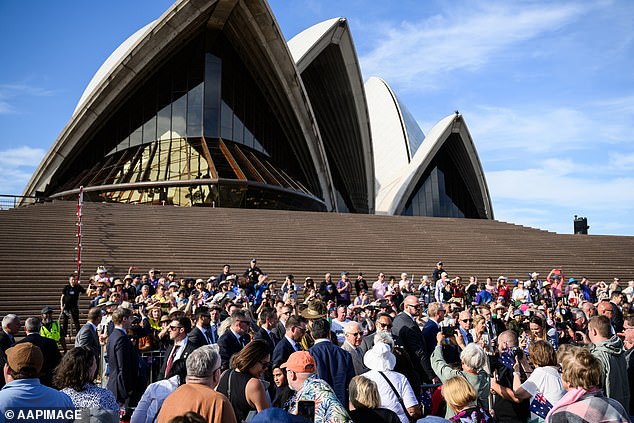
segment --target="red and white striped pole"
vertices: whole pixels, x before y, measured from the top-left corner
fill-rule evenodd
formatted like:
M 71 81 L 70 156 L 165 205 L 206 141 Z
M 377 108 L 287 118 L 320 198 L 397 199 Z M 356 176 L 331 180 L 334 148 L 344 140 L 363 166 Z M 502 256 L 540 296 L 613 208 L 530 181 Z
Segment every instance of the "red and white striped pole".
M 77 224 L 76 222 L 77 230 L 77 248 L 77 281 L 80 282 L 81 280 L 81 268 L 82 238 L 82 218 L 83 196 L 83 186 L 81 186 L 79 190 L 78 202 L 77 207 Z

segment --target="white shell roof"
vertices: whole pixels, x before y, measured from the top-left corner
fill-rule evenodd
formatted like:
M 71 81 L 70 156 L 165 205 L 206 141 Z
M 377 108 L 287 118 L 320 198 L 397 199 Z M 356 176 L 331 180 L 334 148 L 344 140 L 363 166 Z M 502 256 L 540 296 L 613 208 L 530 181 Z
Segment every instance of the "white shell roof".
M 375 188 L 377 195 L 377 212 L 379 211 L 378 204 L 382 191 L 402 177 L 403 170 L 407 168 L 410 160 L 407 148 L 408 142 L 406 129 L 393 93 L 385 81 L 377 77 L 371 77 L 365 84 L 366 96 L 372 136 L 375 172 Z
M 150 31 L 157 21 L 156 20 L 151 22 L 137 31 L 128 38 L 120 45 L 118 46 L 99 68 L 85 89 L 76 106 L 73 113 L 74 114 L 78 111 L 85 101 L 90 97 L 92 93 L 110 73 L 127 55 L 134 47 L 138 41 L 142 40 L 145 36 Z
M 326 37 L 332 27 L 337 25 L 341 18 L 334 18 L 321 22 L 306 29 L 295 36 L 287 43 L 293 59 L 295 63 L 299 63 L 302 59 L 322 38 Z

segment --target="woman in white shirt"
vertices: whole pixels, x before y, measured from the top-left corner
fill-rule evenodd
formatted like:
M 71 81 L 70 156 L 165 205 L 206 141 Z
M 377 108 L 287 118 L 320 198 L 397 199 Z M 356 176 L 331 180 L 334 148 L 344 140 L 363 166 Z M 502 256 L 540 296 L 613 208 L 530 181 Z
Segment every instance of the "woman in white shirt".
M 491 387 L 496 393 L 506 399 L 516 402 L 520 402 L 530 397 L 531 415 L 529 422 L 544 422 L 546 414 L 563 396 L 566 392 L 563 386 L 561 377 L 557 365 L 556 354 L 551 344 L 544 340 L 538 340 L 529 346 L 530 361 L 535 366 L 534 371 L 524 356 L 515 363 L 513 377 L 513 390 L 501 386 L 492 378 Z M 530 376 L 523 384 L 520 379 L 521 367 Z
M 363 376 L 375 382 L 378 388 L 381 400 L 380 408 L 385 408 L 393 411 L 397 414 L 402 423 L 409 423 L 410 418 L 415 419 L 421 415 L 421 409 L 418 401 L 410 384 L 407 379 L 403 374 L 393 371 L 397 359 L 391 351 L 392 347 L 389 343 L 391 340 L 389 334 L 378 332 L 375 334 L 374 346 L 364 354 L 364 364 L 371 370 L 363 374 Z M 382 337 L 388 335 L 386 340 Z

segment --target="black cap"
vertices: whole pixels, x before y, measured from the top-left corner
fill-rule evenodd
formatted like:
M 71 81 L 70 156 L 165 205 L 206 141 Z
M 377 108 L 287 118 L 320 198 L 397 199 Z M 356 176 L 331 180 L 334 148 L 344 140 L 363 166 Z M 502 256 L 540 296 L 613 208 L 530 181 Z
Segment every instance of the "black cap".
M 41 314 L 46 314 L 53 313 L 54 310 L 50 307 L 47 306 L 43 308 L 42 307 Z

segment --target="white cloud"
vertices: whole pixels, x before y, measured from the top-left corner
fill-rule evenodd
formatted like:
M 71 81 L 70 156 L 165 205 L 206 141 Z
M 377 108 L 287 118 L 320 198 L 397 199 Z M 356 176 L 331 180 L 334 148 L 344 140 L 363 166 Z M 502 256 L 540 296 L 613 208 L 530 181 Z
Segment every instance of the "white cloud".
M 613 152 L 608 155 L 610 156 L 609 167 L 613 169 L 622 170 L 626 170 L 631 171 L 634 167 L 634 153 L 627 154 L 621 153 L 615 153 Z
M 45 153 L 43 149 L 24 146 L 21 147 L 0 151 L 0 164 L 3 168 L 10 167 L 34 167 L 39 164 Z
M 548 153 L 560 153 L 578 150 L 603 149 L 608 150 L 614 147 L 631 145 L 634 137 L 634 96 L 621 98 L 598 100 L 589 104 L 575 104 L 576 108 L 553 106 L 547 103 L 508 107 L 481 105 L 464 112 L 467 123 L 479 150 L 486 155 L 516 156 L 533 158 L 544 156 Z
M 567 25 L 587 10 L 587 6 L 571 4 L 545 4 L 519 7 L 505 2 L 493 3 L 481 3 L 475 9 L 472 2 L 459 6 L 460 14 L 453 14 L 449 11 L 416 23 L 404 22 L 400 26 L 384 29 L 375 49 L 359 58 L 365 76 L 380 75 L 395 85 L 410 86 L 415 84 L 417 88 L 433 89 L 440 78 L 446 78 L 446 73 L 460 69 L 475 70 L 492 60 L 496 55 L 522 42 Z
M 0 151 L 0 168 L 2 168 L 2 172 L 0 172 L 0 193 L 7 194 L 19 195 L 30 178 L 32 174 L 44 156 L 45 152 L 43 149 L 24 146 Z
M 16 107 L 14 107 L 12 103 L 18 98 L 25 96 L 40 97 L 48 97 L 56 94 L 56 91 L 42 88 L 25 84 L 0 84 L 0 114 L 10 114 L 16 112 Z

